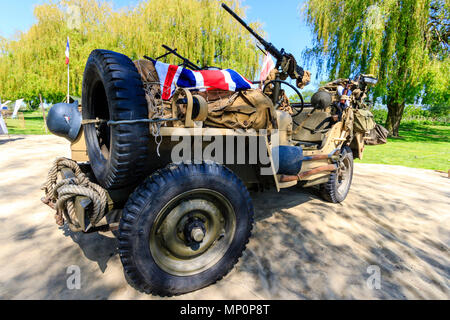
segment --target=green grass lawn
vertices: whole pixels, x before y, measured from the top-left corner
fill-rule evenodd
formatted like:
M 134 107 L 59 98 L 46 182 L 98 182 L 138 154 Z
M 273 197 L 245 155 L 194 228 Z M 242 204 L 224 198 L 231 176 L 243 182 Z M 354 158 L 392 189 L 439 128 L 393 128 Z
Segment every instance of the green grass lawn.
M 356 162 L 365 163 L 371 163 L 395 165 L 400 165 L 410 167 L 438 170 L 447 172 L 450 168 L 450 126 L 429 125 L 407 124 L 402 124 L 399 132 L 400 138 L 389 138 L 387 144 L 375 146 L 366 146 L 364 154 L 363 160 L 356 160 Z
M 20 119 L 9 119 L 11 118 L 6 119 L 7 126 L 9 134 L 17 134 L 40 135 L 46 135 L 45 126 L 42 113 L 41 109 L 36 111 L 24 111 L 25 125 L 23 128 L 23 121 Z

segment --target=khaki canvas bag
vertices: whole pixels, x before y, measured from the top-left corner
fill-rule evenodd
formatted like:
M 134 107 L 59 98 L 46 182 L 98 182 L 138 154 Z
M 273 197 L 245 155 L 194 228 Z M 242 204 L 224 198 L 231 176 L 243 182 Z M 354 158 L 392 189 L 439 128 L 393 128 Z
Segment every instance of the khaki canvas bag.
M 368 110 L 364 109 L 356 109 L 354 112 L 354 131 L 358 132 L 362 132 L 364 133 L 371 130 L 375 128 L 375 122 L 373 118 L 373 114 Z
M 229 99 L 228 104 L 211 109 L 209 113 L 208 118 L 205 122 L 205 126 L 218 127 L 223 127 L 233 129 L 248 129 L 252 128 L 256 130 L 263 129 L 273 129 L 274 109 L 273 104 L 269 97 L 262 93 L 262 91 L 257 89 L 249 89 L 251 90 L 241 91 L 236 93 Z

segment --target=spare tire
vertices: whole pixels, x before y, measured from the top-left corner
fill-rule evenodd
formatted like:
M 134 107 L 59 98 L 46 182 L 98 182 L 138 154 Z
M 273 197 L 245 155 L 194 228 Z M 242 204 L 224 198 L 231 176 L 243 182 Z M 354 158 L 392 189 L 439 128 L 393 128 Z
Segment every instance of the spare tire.
M 94 50 L 89 57 L 84 72 L 82 94 L 83 119 L 100 119 L 110 121 L 148 119 L 148 109 L 141 77 L 133 62 L 125 55 L 105 50 Z M 145 178 L 148 164 L 150 133 L 148 123 L 120 124 L 109 127 L 106 122 L 85 124 L 84 129 L 86 144 L 91 167 L 100 185 L 108 189 L 118 189 L 136 185 Z

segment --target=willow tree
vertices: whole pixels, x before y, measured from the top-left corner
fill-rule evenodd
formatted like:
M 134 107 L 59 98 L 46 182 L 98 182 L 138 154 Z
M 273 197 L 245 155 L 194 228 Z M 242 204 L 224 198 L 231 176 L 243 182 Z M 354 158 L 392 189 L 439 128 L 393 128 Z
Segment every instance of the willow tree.
M 449 97 L 447 91 L 450 85 L 449 78 L 450 66 L 448 40 L 448 24 L 449 0 L 307 0 L 304 8 L 307 23 L 311 26 L 314 34 L 313 48 L 304 51 L 308 62 L 316 61 L 320 72 L 328 72 L 330 77 L 353 77 L 360 73 L 370 73 L 379 76 L 379 82 L 374 91 L 374 98 L 380 97 L 387 106 L 388 114 L 386 125 L 391 134 L 398 137 L 398 130 L 406 103 L 421 102 L 432 104 L 439 103 L 449 104 Z M 444 37 L 436 40 L 436 23 L 440 34 L 443 30 Z
M 91 51 L 98 48 L 107 49 L 123 53 L 134 59 L 141 58 L 145 55 L 156 57 L 164 53 L 162 43 L 178 49 L 178 52 L 203 66 L 213 66 L 233 68 L 247 77 L 253 77 L 256 73 L 260 59 L 260 54 L 252 37 L 221 8 L 218 0 L 150 0 L 138 2 L 136 6 L 114 11 L 110 1 L 90 0 L 62 0 L 52 1 L 36 6 L 34 12 L 37 22 L 28 30 L 17 35 L 14 40 L 0 39 L 0 98 L 5 99 L 26 98 L 30 100 L 36 99 L 41 92 L 46 99 L 55 102 L 64 98 L 66 87 L 65 44 L 68 35 L 71 42 L 71 94 L 81 95 L 82 79 L 85 64 Z M 235 9 L 238 14 L 245 16 L 245 9 L 238 0 L 224 0 L 227 4 Z M 172 55 L 165 61 L 169 63 L 181 63 Z M 261 32 L 260 24 L 251 24 L 255 29 Z

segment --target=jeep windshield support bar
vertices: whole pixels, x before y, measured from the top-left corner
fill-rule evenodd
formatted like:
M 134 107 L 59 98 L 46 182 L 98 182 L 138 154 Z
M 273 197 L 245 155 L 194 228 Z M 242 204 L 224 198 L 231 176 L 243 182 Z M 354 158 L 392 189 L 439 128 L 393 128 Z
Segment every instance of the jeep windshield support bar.
M 173 49 L 163 44 L 162 47 L 168 51 L 164 54 L 155 59 L 153 59 L 157 61 L 171 54 L 172 54 L 181 59 L 184 62 L 180 65 L 183 66 L 183 67 L 198 71 L 198 70 L 203 70 L 199 66 L 195 64 L 188 59 L 181 55 L 177 52 L 177 49 Z M 147 56 L 144 56 L 145 59 L 150 60 L 154 60 Z

